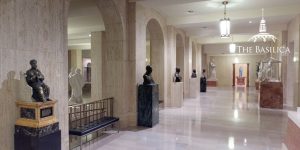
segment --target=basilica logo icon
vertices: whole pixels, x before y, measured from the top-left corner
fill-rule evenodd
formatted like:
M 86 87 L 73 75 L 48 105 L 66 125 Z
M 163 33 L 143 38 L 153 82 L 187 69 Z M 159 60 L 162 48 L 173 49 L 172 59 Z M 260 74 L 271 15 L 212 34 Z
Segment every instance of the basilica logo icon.
M 264 9 L 262 9 L 262 18 L 260 22 L 259 31 L 259 33 L 253 36 L 249 39 L 249 41 L 258 42 L 262 42 L 260 41 L 264 42 L 273 41 L 275 43 L 277 39 L 274 35 L 267 33 L 266 19 L 265 21 L 264 16 Z
M 282 46 L 278 47 L 272 46 L 262 46 L 266 44 L 260 44 L 250 47 L 241 46 L 237 46 L 238 52 L 241 53 L 246 54 L 244 53 L 257 54 L 268 54 L 266 53 L 276 54 L 280 53 L 282 55 L 286 55 L 290 54 L 290 50 L 288 47 Z M 276 43 L 277 37 L 267 32 L 266 20 L 264 18 L 264 9 L 262 9 L 262 20 L 261 18 L 259 29 L 259 33 L 251 37 L 251 38 L 247 41 L 256 43 L 258 42 L 262 43 L 271 42 Z

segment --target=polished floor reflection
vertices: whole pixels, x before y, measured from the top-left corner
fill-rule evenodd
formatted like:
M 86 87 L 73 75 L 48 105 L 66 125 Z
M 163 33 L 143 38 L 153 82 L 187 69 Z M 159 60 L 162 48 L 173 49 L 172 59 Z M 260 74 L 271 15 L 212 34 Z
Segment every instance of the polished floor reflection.
M 196 99 L 186 99 L 182 108 L 173 109 L 167 108 L 160 111 L 160 124 L 150 129 L 143 129 L 131 131 L 124 131 L 119 134 L 112 135 L 100 140 L 95 140 L 90 144 L 86 144 L 85 149 L 94 150 L 234 150 L 281 150 L 281 145 L 286 128 L 287 118 L 286 111 L 265 109 L 259 109 L 257 101 L 257 94 L 254 88 L 247 89 L 243 88 L 209 88 L 207 93 L 201 93 L 200 97 Z

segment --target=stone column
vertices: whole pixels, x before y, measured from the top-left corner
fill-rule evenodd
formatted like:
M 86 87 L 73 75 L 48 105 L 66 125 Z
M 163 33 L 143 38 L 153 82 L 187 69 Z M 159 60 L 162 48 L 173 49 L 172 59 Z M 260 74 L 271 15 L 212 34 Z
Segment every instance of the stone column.
M 197 67 L 197 63 L 198 59 L 197 54 L 197 48 L 195 43 L 193 41 L 192 44 L 192 69 L 196 69 L 197 73 L 199 70 Z
M 189 79 L 191 75 L 192 71 L 192 42 L 190 37 L 186 37 L 185 40 L 184 58 L 184 97 L 189 97 Z
M 175 72 L 176 64 L 176 31 L 174 27 L 172 26 L 167 26 L 167 56 L 168 54 L 167 61 L 167 81 L 167 86 L 169 90 L 167 90 L 167 100 L 165 100 L 165 105 L 166 107 L 171 105 L 172 101 L 172 96 L 174 93 L 173 89 L 172 91 L 173 85 L 173 76 Z
M 102 44 L 104 32 L 103 31 L 100 31 L 96 32 L 92 32 L 91 35 L 91 100 L 99 100 L 103 98 L 102 95 L 102 50 L 103 50 L 102 46 L 103 46 Z
M 197 50 L 197 66 L 196 64 L 197 68 L 197 71 L 200 78 L 202 71 L 203 68 L 202 67 L 202 48 L 201 50 L 202 46 L 201 44 L 196 44 Z

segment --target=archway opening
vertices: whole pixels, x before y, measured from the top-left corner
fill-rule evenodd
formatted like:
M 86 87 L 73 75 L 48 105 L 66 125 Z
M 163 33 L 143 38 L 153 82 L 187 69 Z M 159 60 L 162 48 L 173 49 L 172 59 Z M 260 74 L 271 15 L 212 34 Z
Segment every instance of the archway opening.
M 164 42 L 164 38 L 162 29 L 158 21 L 154 19 L 151 19 L 148 23 L 146 29 L 146 44 L 146 63 L 147 65 L 151 65 L 153 69 L 153 78 L 158 85 L 159 83 L 159 97 L 160 103 L 164 103 L 164 94 L 165 96 L 164 89 Z
M 105 31 L 105 27 L 102 15 L 97 5 L 97 1 L 91 0 L 71 0 L 68 11 L 68 56 L 69 86 L 68 90 L 69 96 L 69 107 L 74 105 L 79 106 L 76 108 L 82 108 L 86 109 L 88 107 L 79 107 L 86 104 L 102 99 L 102 73 L 103 69 L 102 64 L 102 55 L 104 35 Z M 69 136 L 69 146 L 71 149 L 77 147 L 78 143 L 81 139 L 76 136 Z M 69 118 L 69 127 L 73 128 L 77 125 L 75 120 Z M 81 76 L 76 73 L 77 68 L 81 70 Z M 82 90 L 82 98 L 77 98 L 80 92 Z M 80 114 L 85 114 L 81 112 L 85 110 L 80 110 Z M 93 135 L 87 138 L 94 138 Z M 70 108 L 69 109 L 69 113 L 71 113 Z M 73 116 L 69 114 L 68 116 Z
M 100 57 L 102 44 L 101 42 L 96 40 L 101 40 L 101 32 L 105 31 L 105 28 L 101 13 L 94 0 L 71 0 L 69 8 L 68 19 L 68 65 L 69 77 L 74 73 L 74 68 L 80 69 L 83 79 L 84 83 L 82 91 L 83 102 L 93 101 L 101 97 L 101 81 L 101 74 L 102 68 L 100 67 L 102 58 Z M 71 92 L 72 88 L 69 83 L 69 97 L 71 97 Z M 70 104 L 74 103 L 72 100 Z

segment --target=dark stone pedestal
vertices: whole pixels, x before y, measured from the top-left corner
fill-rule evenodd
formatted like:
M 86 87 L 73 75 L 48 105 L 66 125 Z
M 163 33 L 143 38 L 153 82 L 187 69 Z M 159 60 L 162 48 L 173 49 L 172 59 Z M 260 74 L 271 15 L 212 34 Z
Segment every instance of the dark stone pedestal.
M 200 92 L 206 92 L 207 86 L 207 82 L 205 77 L 201 77 L 200 82 Z
M 159 89 L 157 84 L 152 84 L 154 85 L 139 85 L 138 90 L 138 126 L 151 127 L 152 127 L 158 123 L 159 121 Z
M 40 128 L 36 128 L 26 127 L 16 125 L 15 128 L 15 133 L 14 137 L 15 143 L 14 142 L 15 148 L 15 150 L 61 150 L 61 132 L 58 127 L 58 123 L 56 123 L 51 125 Z

